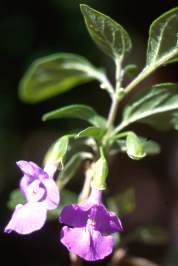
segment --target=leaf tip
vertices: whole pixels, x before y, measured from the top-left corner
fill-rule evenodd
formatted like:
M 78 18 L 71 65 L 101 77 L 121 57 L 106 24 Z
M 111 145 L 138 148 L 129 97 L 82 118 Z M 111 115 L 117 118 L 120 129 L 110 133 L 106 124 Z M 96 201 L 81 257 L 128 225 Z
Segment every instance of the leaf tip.
M 79 6 L 82 14 L 84 15 L 84 11 L 88 6 L 84 4 L 80 4 Z
M 87 8 L 89 8 L 89 6 L 85 4 L 81 4 L 79 5 L 81 10 Z

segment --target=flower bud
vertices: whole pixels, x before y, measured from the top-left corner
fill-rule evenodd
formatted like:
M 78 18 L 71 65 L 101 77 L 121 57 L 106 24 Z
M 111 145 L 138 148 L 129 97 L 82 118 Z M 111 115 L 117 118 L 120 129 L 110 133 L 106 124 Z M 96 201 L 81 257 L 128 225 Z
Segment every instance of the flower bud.
M 146 153 L 144 152 L 142 144 L 139 138 L 135 133 L 131 132 L 129 132 L 126 139 L 126 150 L 128 155 L 131 159 L 138 160 L 143 159 L 141 158 L 145 157 Z
M 63 158 L 65 155 L 67 151 L 68 147 L 69 140 L 68 136 L 64 136 L 60 138 L 53 144 L 52 145 L 47 152 L 44 161 L 44 165 L 46 165 L 50 163 L 57 165 L 60 163 L 62 163 Z
M 100 157 L 96 162 L 93 167 L 93 179 L 92 186 L 99 190 L 104 190 L 106 187 L 106 179 L 108 175 L 108 164 L 106 158 L 104 156 L 103 150 L 100 155 Z

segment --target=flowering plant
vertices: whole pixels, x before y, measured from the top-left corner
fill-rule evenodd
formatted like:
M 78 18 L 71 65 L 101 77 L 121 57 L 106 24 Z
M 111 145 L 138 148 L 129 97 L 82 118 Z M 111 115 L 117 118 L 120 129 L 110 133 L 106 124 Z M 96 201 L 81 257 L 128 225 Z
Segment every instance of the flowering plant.
M 159 153 L 160 149 L 159 144 L 152 140 L 148 140 L 135 132 L 127 129 L 127 127 L 137 122 L 149 125 L 159 130 L 178 129 L 178 85 L 170 82 L 152 85 L 151 87 L 144 89 L 131 99 L 123 108 L 121 121 L 116 125 L 115 120 L 121 101 L 133 91 L 143 80 L 160 67 L 176 62 L 178 57 L 178 11 L 177 7 L 163 14 L 152 23 L 149 32 L 146 60 L 146 64 L 142 71 L 134 77 L 129 84 L 123 86 L 125 77 L 130 73 L 136 73 L 137 66 L 132 64 L 125 66 L 124 61 L 127 55 L 131 51 L 132 45 L 130 37 L 125 29 L 114 20 L 82 3 L 81 10 L 88 31 L 97 46 L 115 62 L 115 85 L 111 83 L 103 69 L 94 67 L 88 60 L 81 56 L 68 53 L 61 53 L 52 55 L 36 60 L 30 67 L 20 82 L 19 90 L 21 99 L 27 102 L 35 103 L 68 91 L 78 85 L 95 80 L 99 82 L 100 88 L 106 91 L 111 99 L 111 104 L 107 118 L 100 115 L 90 106 L 79 104 L 70 105 L 49 112 L 43 115 L 42 121 L 64 118 L 75 118 L 85 120 L 90 126 L 62 136 L 53 144 L 47 152 L 44 161 L 44 170 L 32 162 L 20 161 L 16 163 L 23 173 L 20 183 L 21 193 L 26 197 L 26 203 L 17 205 L 10 221 L 6 227 L 5 232 L 15 231 L 20 234 L 28 234 L 40 229 L 44 224 L 47 217 L 47 210 L 51 211 L 57 208 L 59 203 L 59 195 L 63 190 L 66 184 L 74 177 L 80 163 L 87 163 L 83 188 L 77 203 L 65 206 L 59 215 L 59 221 L 64 225 L 61 231 L 61 242 L 66 246 L 68 250 L 86 260 L 93 261 L 102 259 L 112 253 L 115 241 L 111 234 L 122 231 L 124 227 L 119 218 L 114 212 L 108 211 L 102 200 L 102 195 L 107 186 L 106 182 L 109 170 L 109 160 L 117 153 L 126 153 L 132 160 L 140 160 L 147 156 Z M 77 153 L 72 153 L 76 144 L 80 146 Z M 57 172 L 59 176 L 55 179 Z

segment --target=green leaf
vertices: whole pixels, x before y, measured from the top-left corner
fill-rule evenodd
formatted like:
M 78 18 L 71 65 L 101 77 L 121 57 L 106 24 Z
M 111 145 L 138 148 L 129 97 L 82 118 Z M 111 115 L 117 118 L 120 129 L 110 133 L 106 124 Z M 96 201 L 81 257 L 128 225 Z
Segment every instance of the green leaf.
M 142 143 L 137 135 L 133 132 L 129 132 L 126 139 L 126 151 L 128 155 L 131 159 L 138 160 L 142 159 L 146 154 L 143 148 Z
M 87 28 L 92 38 L 100 49 L 106 54 L 113 58 L 114 60 L 119 58 L 123 58 L 126 53 L 130 51 L 132 46 L 130 37 L 123 27 L 109 17 L 99 12 L 84 4 L 82 4 L 81 6 L 80 4 L 82 14 L 83 14 L 86 25 Z
M 137 228 L 134 231 L 128 235 L 128 239 L 134 241 L 136 241 L 148 244 L 154 244 L 152 245 L 158 244 L 156 245 L 165 244 L 168 242 L 168 235 L 166 231 L 160 227 L 155 226 L 151 226 L 145 227 L 141 226 Z
M 106 120 L 102 117 L 98 115 L 94 109 L 86 105 L 76 104 L 74 105 L 66 106 L 53 111 L 47 113 L 43 115 L 42 120 L 44 121 L 53 119 L 64 118 L 76 118 L 84 120 L 88 122 L 97 127 L 105 127 L 106 125 Z
M 163 130 L 167 130 L 172 128 L 176 129 L 178 122 L 177 116 L 178 110 L 178 85 L 171 83 L 163 83 L 161 84 L 155 85 L 141 93 L 130 102 L 124 109 L 123 114 L 123 118 L 121 124 L 117 127 L 115 131 L 117 132 L 129 125 L 135 122 L 139 122 L 150 125 L 157 129 Z
M 23 204 L 25 203 L 25 199 L 20 190 L 18 189 L 16 189 L 10 193 L 10 197 L 7 203 L 8 208 L 13 209 L 15 208 L 17 204 Z
M 135 194 L 133 189 L 131 188 L 128 189 L 122 193 L 120 193 L 114 196 L 108 198 L 107 203 L 108 206 L 110 210 L 116 213 L 121 217 L 122 217 L 131 213 L 135 210 L 136 205 L 135 198 Z
M 170 10 L 159 17 L 151 24 L 149 32 L 149 36 L 147 54 L 147 66 L 149 67 L 154 65 L 157 67 L 163 64 L 166 64 L 178 60 L 178 7 L 177 7 Z
M 29 68 L 20 82 L 19 87 L 19 95 L 22 100 L 29 103 L 35 103 L 49 98 L 65 92 L 71 89 L 76 86 L 87 82 L 93 79 L 89 72 L 91 71 L 95 71 L 93 66 L 83 57 L 78 55 L 67 53 L 60 53 L 51 55 L 35 60 Z
M 60 138 L 53 144 L 51 146 L 47 152 L 44 161 L 45 166 L 47 163 L 51 162 L 59 164 L 58 163 L 62 162 L 63 158 L 65 155 L 67 151 L 69 143 L 69 138 L 67 135 Z
M 60 189 L 62 189 L 75 175 L 81 165 L 81 163 L 85 160 L 91 160 L 93 158 L 91 153 L 87 152 L 78 152 L 69 159 L 62 170 L 59 174 L 58 178 L 57 178 Z
M 138 66 L 134 64 L 130 64 L 126 66 L 125 66 L 123 70 L 124 71 L 124 75 L 126 75 L 130 78 L 131 78 L 135 77 L 138 73 L 139 71 L 138 70 Z
M 73 192 L 66 189 L 64 189 L 60 191 L 60 198 L 61 198 L 59 207 L 53 210 L 50 210 L 48 213 L 48 220 L 53 220 L 58 218 L 61 211 L 66 205 L 72 204 L 77 202 L 78 196 L 77 194 Z
M 100 142 L 105 134 L 106 133 L 106 129 L 97 127 L 88 127 L 77 134 L 77 138 L 86 137 L 91 137 L 95 139 Z

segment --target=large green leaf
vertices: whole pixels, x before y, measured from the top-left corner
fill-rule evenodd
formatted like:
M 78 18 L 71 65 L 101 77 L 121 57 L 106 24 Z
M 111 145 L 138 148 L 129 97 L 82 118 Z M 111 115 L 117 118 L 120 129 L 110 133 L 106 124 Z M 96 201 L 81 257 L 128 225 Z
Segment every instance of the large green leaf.
M 178 84 L 168 83 L 163 83 L 161 84 L 155 85 L 139 94 L 139 96 L 132 100 L 124 109 L 123 114 L 123 118 L 121 124 L 116 128 L 116 132 L 135 122 L 139 122 L 151 125 L 155 128 L 162 130 L 167 130 L 172 128 L 176 129 L 178 124 L 178 118 L 177 114 L 178 110 Z
M 175 8 L 170 10 L 162 15 L 153 22 L 150 27 L 149 34 L 147 53 L 146 66 L 140 73 L 126 88 L 126 95 L 138 84 L 158 68 L 158 67 L 166 65 L 166 64 L 178 61 L 178 7 Z
M 92 75 L 90 75 L 90 72 L 94 72 L 94 67 L 83 57 L 78 55 L 67 53 L 60 53 L 47 56 L 36 60 L 32 64 L 29 68 L 20 82 L 19 89 L 19 94 L 21 99 L 26 102 L 33 103 L 41 101 L 57 95 L 67 91 L 78 85 L 85 83 L 93 79 Z
M 64 107 L 58 109 L 47 113 L 43 115 L 42 119 L 44 121 L 52 119 L 65 118 L 75 118 L 84 120 L 88 122 L 97 127 L 105 127 L 106 125 L 106 120 L 102 117 L 98 115 L 94 109 L 87 105 L 75 104 L 76 105 L 72 105 Z
M 178 7 L 174 8 L 174 9 L 170 10 L 159 17 L 152 23 L 150 28 L 149 35 L 147 54 L 147 63 L 148 67 L 151 66 L 158 66 L 164 64 L 169 63 L 178 59 Z
M 98 46 L 103 52 L 111 57 L 115 60 L 115 59 L 123 57 L 127 52 L 129 52 L 132 46 L 130 38 L 128 34 L 123 27 L 109 17 L 97 11 L 86 5 L 82 4 L 80 7 L 85 20 L 86 26 L 92 38 Z

